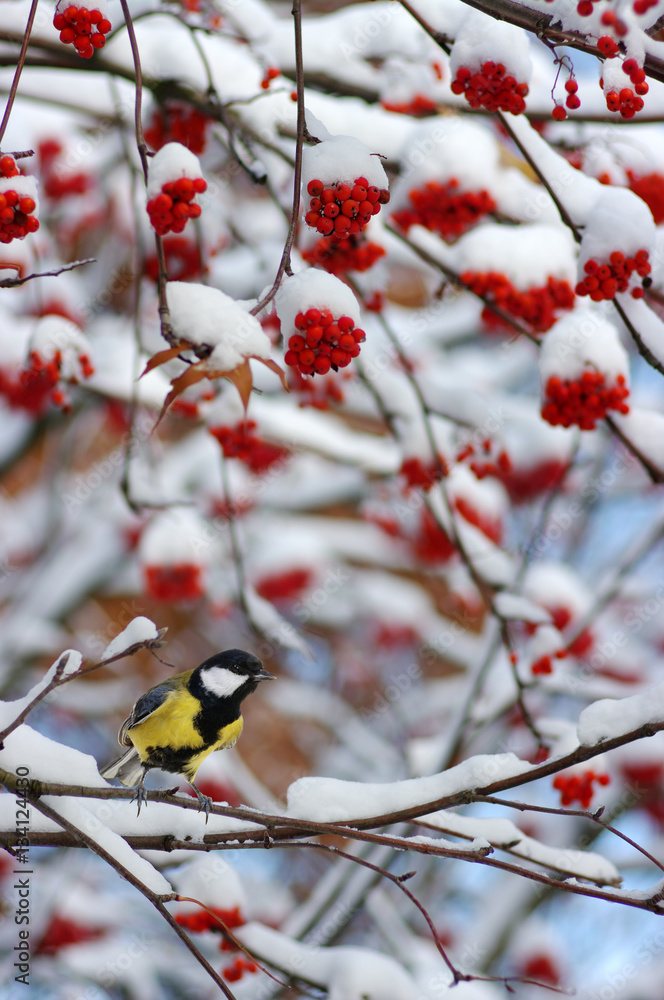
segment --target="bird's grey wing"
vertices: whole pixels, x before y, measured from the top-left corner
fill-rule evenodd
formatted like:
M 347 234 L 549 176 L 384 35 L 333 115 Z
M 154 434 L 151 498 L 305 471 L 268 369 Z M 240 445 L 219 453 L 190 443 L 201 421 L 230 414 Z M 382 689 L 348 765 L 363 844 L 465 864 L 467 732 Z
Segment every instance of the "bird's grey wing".
M 134 706 L 130 715 L 123 723 L 118 734 L 118 741 L 121 746 L 133 746 L 132 742 L 126 733 L 143 721 L 161 706 L 173 690 L 172 684 L 164 683 L 152 688 L 139 698 Z

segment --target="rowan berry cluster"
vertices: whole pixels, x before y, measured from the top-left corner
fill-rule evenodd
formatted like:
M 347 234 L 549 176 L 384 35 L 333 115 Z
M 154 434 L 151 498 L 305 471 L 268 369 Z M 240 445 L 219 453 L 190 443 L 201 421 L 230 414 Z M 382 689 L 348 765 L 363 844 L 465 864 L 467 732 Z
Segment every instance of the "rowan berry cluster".
M 646 202 L 651 211 L 655 224 L 660 225 L 664 220 L 664 175 L 655 172 L 640 176 L 627 169 L 627 176 L 630 189 Z
M 166 237 L 163 242 L 163 246 L 169 280 L 183 281 L 200 278 L 206 271 L 199 246 L 185 237 L 176 235 Z M 146 259 L 145 270 L 146 276 L 155 282 L 158 282 L 159 268 L 158 257 L 154 255 Z
M 645 14 L 649 9 L 657 4 L 657 0 L 635 0 L 633 7 L 634 12 L 638 15 Z
M 424 564 L 430 565 L 446 562 L 455 554 L 456 550 L 454 545 L 447 534 L 438 524 L 428 507 L 422 506 L 420 520 L 417 532 L 412 542 L 413 553 Z
M 420 488 L 427 491 L 437 482 L 439 482 L 448 471 L 444 459 L 438 455 L 438 462 L 426 464 L 418 457 L 411 457 L 403 460 L 400 470 L 400 475 L 404 477 L 406 489 Z
M 631 276 L 635 272 L 643 279 L 648 277 L 652 270 L 649 260 L 649 252 L 642 248 L 632 258 L 617 250 L 610 254 L 609 263 L 600 264 L 592 258 L 584 263 L 585 278 L 576 285 L 576 294 L 580 296 L 588 296 L 595 302 L 614 299 L 617 293 L 622 293 L 628 290 Z M 631 292 L 633 298 L 643 298 L 644 292 L 642 285 L 636 285 Z
M 646 74 L 644 69 L 638 64 L 637 60 L 633 58 L 629 58 L 624 61 L 622 65 L 623 71 L 629 76 L 630 80 L 634 86 L 635 93 L 640 96 L 647 94 L 649 90 L 649 86 L 646 80 Z
M 230 965 L 222 968 L 222 974 L 226 981 L 233 982 L 241 980 L 245 972 L 254 973 L 258 971 L 256 964 L 240 955 Z
M 6 189 L 3 184 L 0 193 L 0 243 L 8 244 L 15 238 L 22 239 L 29 233 L 35 232 L 39 227 L 39 220 L 32 213 L 37 209 L 34 199 L 13 189 Z M 0 157 L 0 174 L 7 179 L 21 175 L 11 154 L 6 154 Z
M 296 392 L 299 397 L 299 403 L 301 407 L 308 406 L 323 411 L 328 410 L 334 405 L 338 405 L 344 402 L 344 394 L 337 378 L 333 376 L 321 378 L 315 381 L 304 378 L 298 368 L 290 368 L 288 372 L 288 382 L 290 391 Z
M 36 416 L 42 413 L 50 401 L 62 407 L 66 404 L 64 392 L 56 387 L 61 378 L 62 354 L 58 351 L 47 361 L 36 351 L 32 351 L 29 356 L 27 367 L 21 370 L 17 376 L 0 370 L 0 393 L 5 397 L 12 408 L 24 410 Z M 88 355 L 82 354 L 78 358 L 83 377 L 88 377 L 95 372 Z
M 64 947 L 96 939 L 104 935 L 105 928 L 95 928 L 79 924 L 71 919 L 56 913 L 52 917 L 41 940 L 36 948 L 36 955 L 55 955 Z
M 409 102 L 395 102 L 381 101 L 382 105 L 385 109 L 394 113 L 406 114 L 416 118 L 426 117 L 436 112 L 436 106 L 435 102 L 425 95 L 419 94 L 415 94 Z
M 381 205 L 389 203 L 390 197 L 389 191 L 370 184 L 365 177 L 358 177 L 353 183 L 340 182 L 327 186 L 317 179 L 311 180 L 307 186 L 307 191 L 310 197 L 310 204 L 305 216 L 305 222 L 324 236 L 334 235 L 338 239 L 345 239 L 359 232 L 366 227 L 372 216 L 379 213 Z
M 364 272 L 371 268 L 376 261 L 385 255 L 385 250 L 379 245 L 369 241 L 362 235 L 355 234 L 341 241 L 335 236 L 323 237 L 317 241 L 314 247 L 302 252 L 303 259 L 312 265 L 319 264 L 329 273 L 339 276 L 345 275 L 349 271 Z
M 600 20 L 601 24 L 611 28 L 618 37 L 623 38 L 627 33 L 628 29 L 626 24 L 617 15 L 614 10 L 607 10 L 602 13 Z
M 531 664 L 531 672 L 534 676 L 541 675 L 551 674 L 553 670 L 551 655 L 544 655 Z
M 276 79 L 280 74 L 280 70 L 275 67 L 268 67 L 265 71 L 264 77 L 261 82 L 261 88 L 265 90 L 269 89 L 272 80 Z
M 262 440 L 255 432 L 256 422 L 246 420 L 234 426 L 218 426 L 209 428 L 209 433 L 220 443 L 225 458 L 237 458 L 247 465 L 250 470 L 258 475 L 266 472 L 269 468 L 289 454 L 286 449 Z
M 534 466 L 514 468 L 506 455 L 509 467 L 505 470 L 499 464 L 496 470 L 492 472 L 504 485 L 512 501 L 516 504 L 528 502 L 556 486 L 560 481 L 567 469 L 567 465 L 557 459 L 543 460 Z M 474 464 L 470 466 L 478 477 L 482 478 Z
M 583 430 L 594 430 L 598 419 L 604 418 L 610 409 L 625 414 L 629 412 L 629 408 L 625 401 L 629 394 L 624 375 L 618 375 L 614 385 L 606 386 L 604 373 L 586 370 L 578 380 L 564 380 L 556 376 L 549 377 L 546 386 L 546 396 L 541 413 L 543 419 L 554 426 L 561 425 L 565 427 L 577 425 Z
M 526 108 L 525 98 L 530 90 L 526 83 L 518 83 L 515 77 L 508 74 L 505 65 L 488 61 L 482 64 L 480 72 L 474 72 L 464 66 L 459 67 L 455 80 L 451 84 L 452 93 L 459 95 L 463 94 L 472 108 L 484 107 L 488 111 L 499 110 L 516 114 L 522 113 Z
M 176 603 L 198 599 L 204 595 L 203 578 L 201 568 L 198 564 L 188 563 L 180 563 L 169 565 L 149 565 L 144 568 L 144 578 L 147 594 L 157 600 L 166 603 Z
M 209 905 L 206 909 L 201 908 L 190 912 L 175 914 L 177 924 L 192 932 L 197 933 L 212 931 L 220 934 L 224 932 L 220 921 L 231 929 L 243 926 L 246 922 L 240 913 L 239 906 L 231 909 L 223 909 Z
M 37 155 L 39 164 L 41 189 L 53 200 L 59 200 L 67 196 L 84 194 L 91 186 L 92 180 L 88 174 L 81 172 L 75 173 L 71 172 L 65 173 L 57 162 L 60 158 L 64 148 L 61 143 L 54 139 L 48 139 L 39 143 L 37 147 Z
M 466 271 L 460 275 L 461 281 L 468 286 L 473 293 L 488 298 L 504 311 L 517 318 L 523 320 L 536 332 L 545 332 L 552 326 L 561 313 L 570 310 L 574 303 L 574 293 L 569 283 L 550 276 L 544 286 L 531 288 L 524 292 L 517 289 L 505 275 L 497 272 L 486 273 Z M 506 322 L 486 305 L 482 312 L 482 318 L 490 328 L 506 327 Z
M 501 543 L 503 530 L 501 521 L 496 518 L 490 518 L 477 510 L 468 499 L 462 496 L 457 496 L 454 501 L 454 505 L 459 514 L 469 523 L 480 530 L 483 534 L 497 545 Z
M 79 7 L 74 4 L 61 2 L 57 6 L 53 21 L 54 26 L 60 33 L 60 40 L 65 44 L 72 44 L 80 57 L 87 59 L 91 58 L 94 53 L 95 49 L 103 48 L 106 42 L 106 36 L 110 31 L 112 26 L 110 21 L 96 8 Z
M 181 233 L 190 218 L 198 218 L 201 214 L 201 207 L 193 200 L 197 194 L 203 193 L 207 188 L 207 182 L 201 177 L 194 178 L 182 177 L 175 181 L 165 183 L 162 187 L 161 193 L 148 201 L 147 208 L 151 223 L 157 234 L 163 236 L 169 232 Z
M 355 327 L 354 322 L 349 316 L 343 316 L 335 321 L 330 310 L 310 308 L 304 313 L 298 313 L 295 319 L 296 332 L 290 338 L 284 360 L 287 365 L 297 368 L 303 375 L 327 374 L 331 368 L 335 371 L 348 365 L 353 358 L 360 354 L 360 345 L 366 338 L 363 330 Z
M 640 96 L 636 96 L 631 88 L 623 88 L 619 91 L 613 90 L 607 92 L 605 96 L 607 109 L 613 112 L 619 112 L 621 116 L 626 119 L 631 119 L 635 114 L 643 109 L 644 105 L 644 101 Z
M 408 194 L 413 207 L 395 212 L 392 216 L 399 226 L 407 232 L 412 225 L 418 224 L 442 236 L 444 240 L 456 239 L 484 217 L 496 209 L 496 204 L 487 190 L 473 191 L 459 191 L 459 180 L 452 178 L 444 184 L 434 180 L 427 182 L 423 189 L 414 189 Z
M 604 773 L 598 774 L 592 770 L 588 770 L 580 774 L 557 774 L 553 781 L 553 787 L 561 793 L 561 806 L 571 806 L 576 800 L 583 809 L 589 808 L 594 793 L 593 782 L 606 787 L 610 781 L 609 775 Z
M 144 136 L 147 143 L 156 152 L 169 142 L 179 142 L 197 155 L 204 151 L 206 143 L 206 131 L 209 119 L 199 110 L 178 102 L 168 101 L 160 108 L 153 112 L 151 124 L 145 129 Z
M 293 600 L 299 597 L 311 584 L 314 574 L 307 568 L 295 568 L 284 572 L 262 577 L 256 584 L 255 588 L 257 593 L 266 600 L 273 602 L 280 600 Z

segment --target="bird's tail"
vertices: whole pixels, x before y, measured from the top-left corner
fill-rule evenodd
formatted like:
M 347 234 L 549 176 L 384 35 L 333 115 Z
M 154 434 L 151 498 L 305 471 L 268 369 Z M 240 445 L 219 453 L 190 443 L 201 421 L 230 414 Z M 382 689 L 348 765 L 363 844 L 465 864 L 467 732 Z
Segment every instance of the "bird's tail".
M 121 783 L 127 786 L 134 786 L 138 784 L 143 776 L 143 769 L 138 752 L 133 746 L 123 754 L 100 771 L 101 776 L 108 780 L 115 778 L 119 779 Z

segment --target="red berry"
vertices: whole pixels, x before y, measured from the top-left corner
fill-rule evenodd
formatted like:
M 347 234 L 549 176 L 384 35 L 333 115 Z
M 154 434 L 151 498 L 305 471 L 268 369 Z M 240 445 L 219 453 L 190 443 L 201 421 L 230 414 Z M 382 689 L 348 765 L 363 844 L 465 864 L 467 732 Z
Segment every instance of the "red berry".
M 577 81 L 573 79 L 568 79 L 565 84 L 565 90 L 570 94 L 576 93 L 578 89 L 578 85 Z
M 552 111 L 552 117 L 554 120 L 561 121 L 565 120 L 567 118 L 567 114 L 564 107 L 561 105 L 555 105 Z
M 320 197 L 323 191 L 324 186 L 321 181 L 316 179 L 310 181 L 307 187 L 308 194 L 314 197 Z

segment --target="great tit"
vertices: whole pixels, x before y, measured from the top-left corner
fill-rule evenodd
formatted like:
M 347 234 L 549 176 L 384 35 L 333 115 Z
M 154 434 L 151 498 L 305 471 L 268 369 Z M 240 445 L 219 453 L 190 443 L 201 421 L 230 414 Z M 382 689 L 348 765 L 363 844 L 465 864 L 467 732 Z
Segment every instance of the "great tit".
M 118 778 L 125 786 L 135 786 L 139 812 L 142 803 L 146 801 L 144 783 L 145 776 L 149 769 L 157 768 L 186 777 L 196 793 L 201 807 L 209 814 L 211 800 L 200 792 L 194 781 L 198 768 L 213 751 L 234 746 L 243 728 L 243 720 L 240 707 L 243 699 L 255 690 L 261 680 L 274 678 L 257 657 L 238 649 L 231 649 L 212 656 L 193 670 L 178 674 L 154 686 L 141 696 L 120 728 L 117 742 L 130 749 L 99 772 L 106 779 Z

